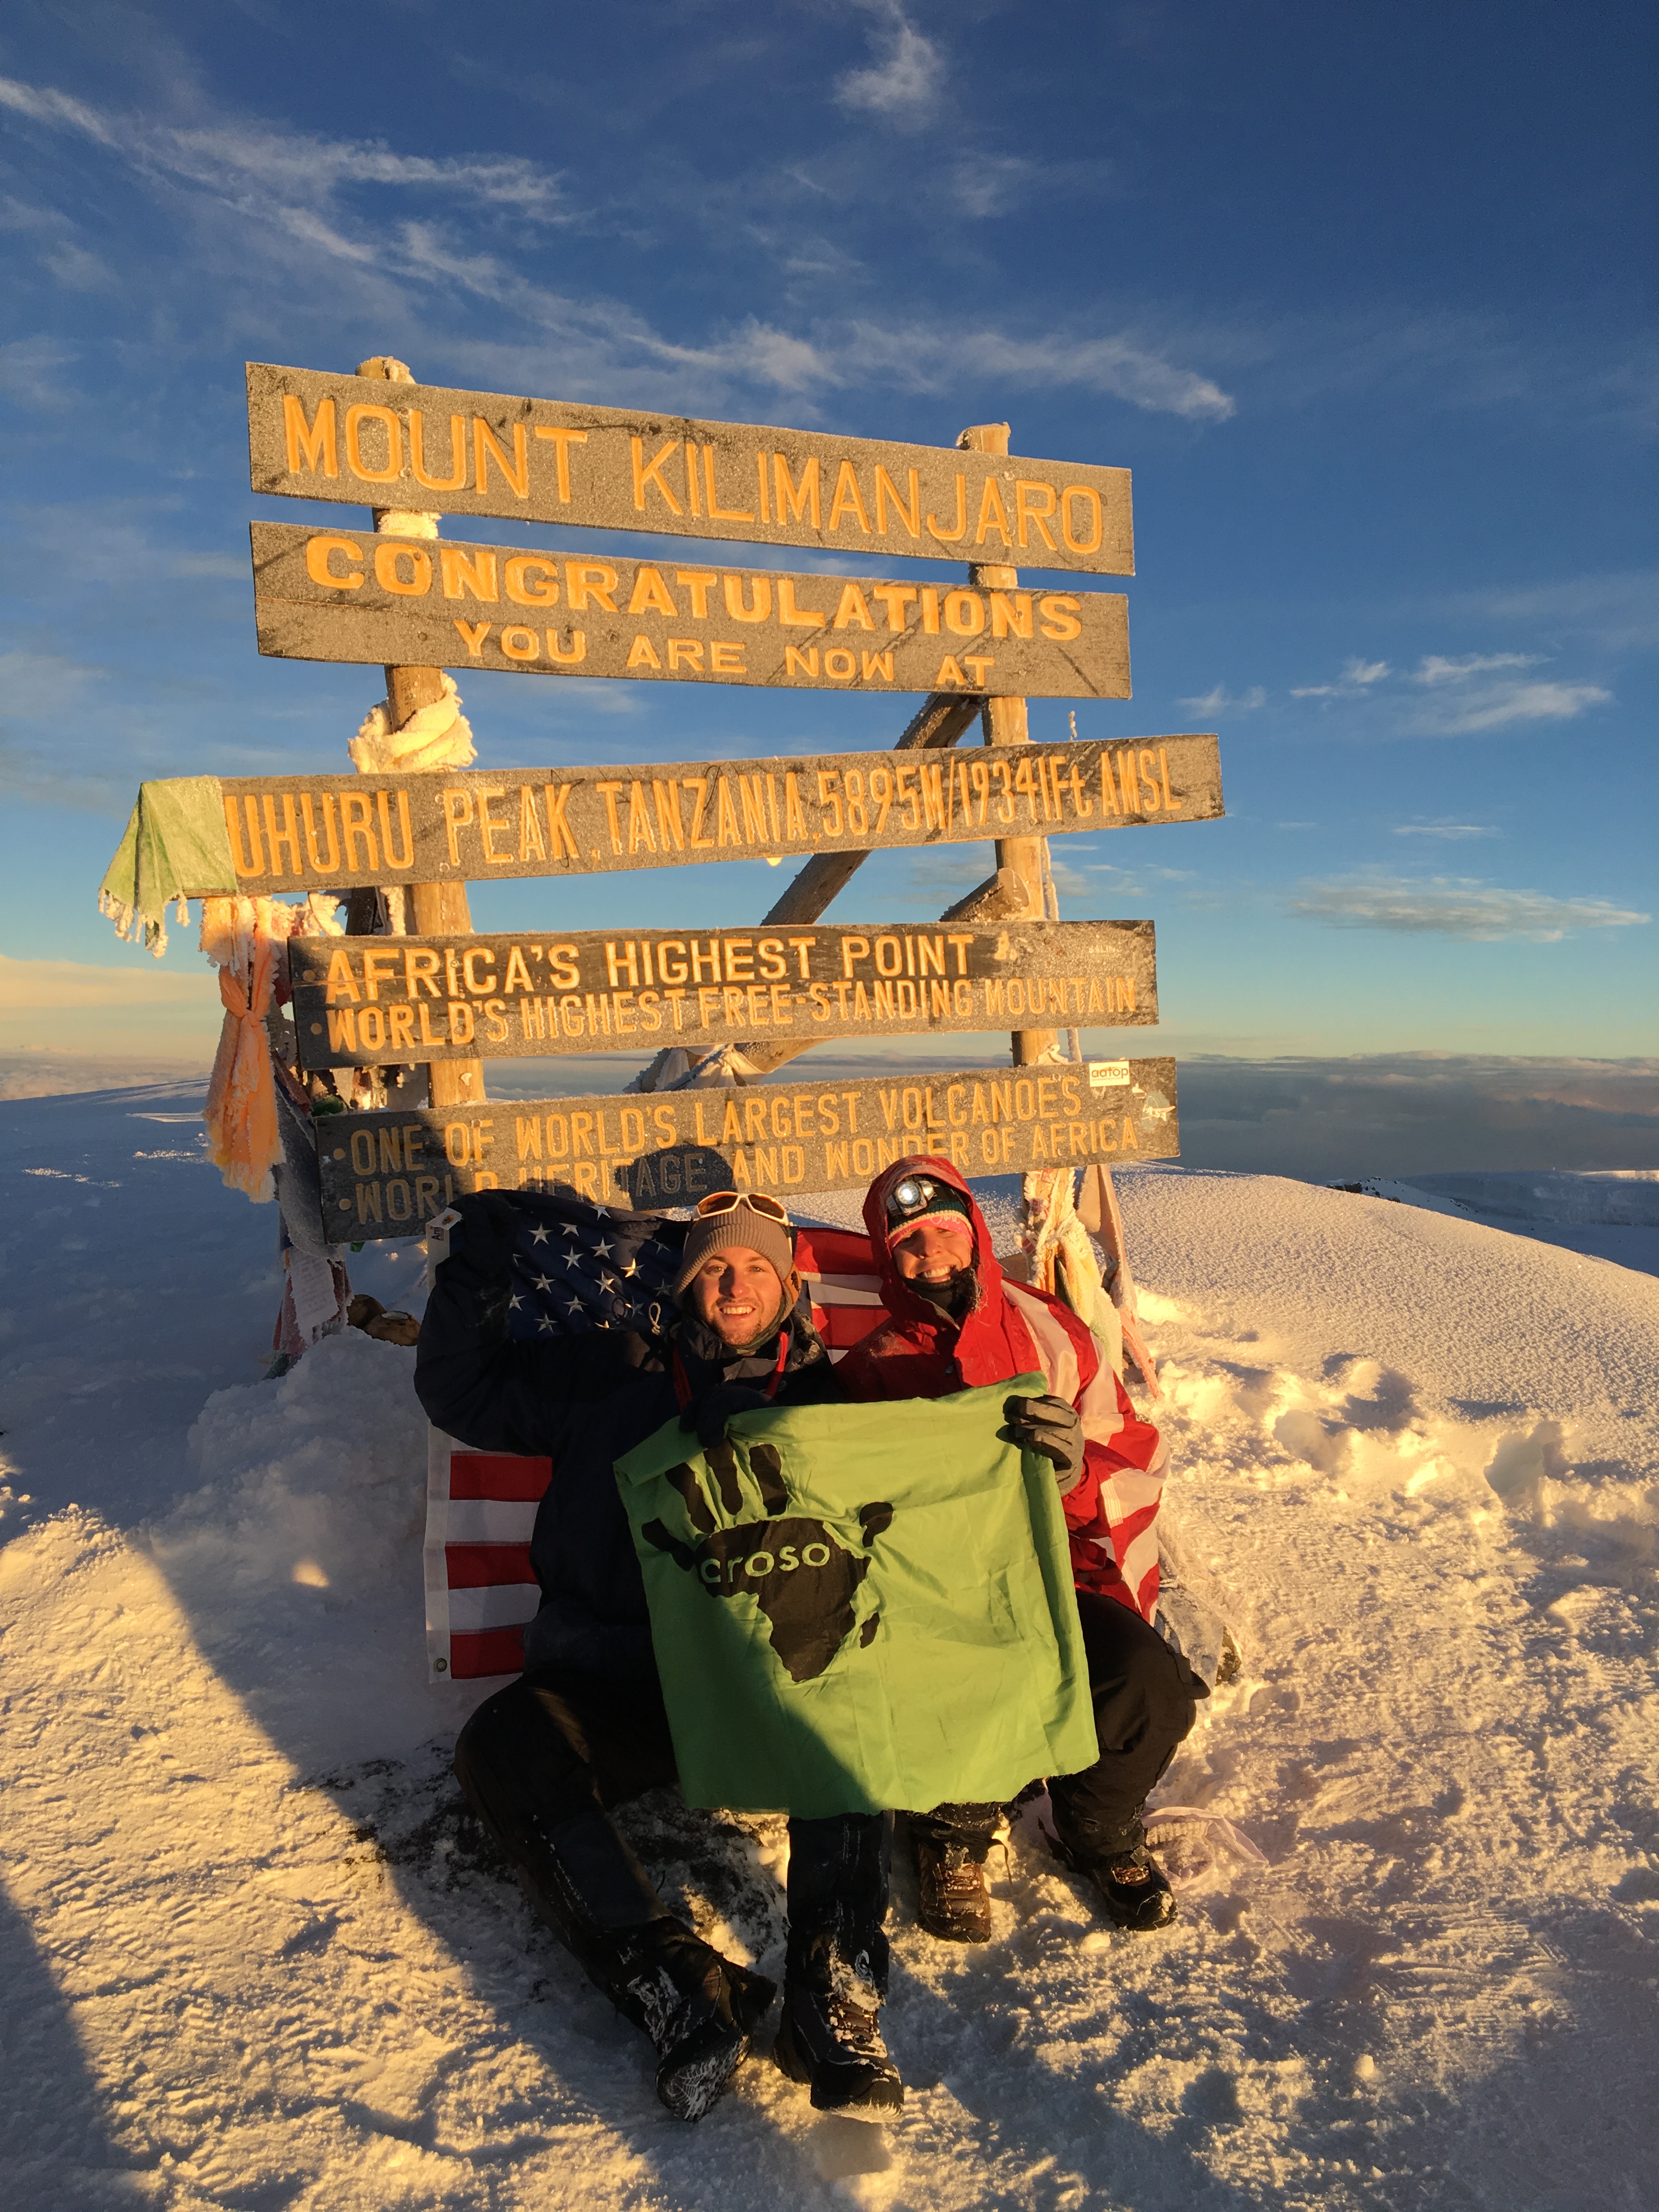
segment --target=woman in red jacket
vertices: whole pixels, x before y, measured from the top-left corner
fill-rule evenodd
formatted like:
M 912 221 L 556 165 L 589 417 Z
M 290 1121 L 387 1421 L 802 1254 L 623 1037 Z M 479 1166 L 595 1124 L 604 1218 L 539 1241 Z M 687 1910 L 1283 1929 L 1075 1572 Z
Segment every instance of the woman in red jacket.
M 1068 1864 L 1095 1880 L 1110 1917 L 1119 1927 L 1143 1932 L 1166 1924 L 1176 1912 L 1167 1878 L 1146 1848 L 1141 1817 L 1146 1798 L 1190 1728 L 1203 1686 L 1152 1626 L 1158 1599 L 1157 1510 L 1167 1451 L 1156 1429 L 1139 1418 L 1085 1325 L 1054 1297 L 1005 1279 L 965 1180 L 945 1158 L 913 1156 L 884 1170 L 867 1192 L 863 1216 L 880 1268 L 887 1319 L 846 1355 L 837 1377 L 854 1401 L 937 1397 L 1041 1370 L 1049 1394 L 1006 1401 L 1015 1437 L 1054 1462 L 1064 1502 L 1099 1747 L 1098 1760 L 1083 1774 L 1049 1778 L 1058 1842 Z M 961 1803 L 910 1816 L 924 1927 L 948 1941 L 985 1942 L 992 1930 L 982 1867 L 1003 1808 Z

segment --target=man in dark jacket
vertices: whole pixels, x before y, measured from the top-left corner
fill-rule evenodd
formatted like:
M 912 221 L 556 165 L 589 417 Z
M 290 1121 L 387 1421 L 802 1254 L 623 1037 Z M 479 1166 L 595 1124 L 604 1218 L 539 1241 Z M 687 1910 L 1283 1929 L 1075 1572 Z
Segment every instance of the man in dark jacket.
M 525 1634 L 526 1673 L 476 1711 L 458 1740 L 454 1767 L 471 1802 L 518 1873 L 533 1904 L 599 1987 L 653 2042 L 659 2098 L 678 2118 L 700 2118 L 725 2088 L 776 1991 L 771 1981 L 722 1957 L 665 1907 L 605 1808 L 676 1779 L 674 1753 L 654 1662 L 644 1583 L 613 1472 L 616 1462 L 676 1416 L 712 1447 L 733 1413 L 764 1404 L 823 1401 L 843 1395 L 811 1320 L 784 1209 L 770 1198 L 712 1194 L 689 1229 L 676 1286 L 678 1312 L 659 1335 L 605 1328 L 550 1343 L 512 1340 L 507 1326 L 518 1206 L 535 1200 L 490 1192 L 457 1201 L 461 1221 L 428 1304 L 419 1341 L 415 1387 L 434 1425 L 476 1447 L 551 1458 L 552 1475 L 537 1514 L 531 1554 L 544 1602 Z M 879 2034 L 878 2004 L 885 1989 L 889 1824 L 881 1815 L 791 1820 L 785 2008 L 776 2057 L 822 2108 L 898 2106 L 902 2087 Z
M 986 1224 L 961 1175 L 944 1158 L 916 1157 L 900 1160 L 872 1182 L 863 1207 L 889 1317 L 845 1356 L 837 1377 L 854 1401 L 933 1397 L 1041 1371 L 1048 1393 L 1006 1401 L 1011 1435 L 1054 1463 L 1064 1501 L 1099 1748 L 1097 1763 L 1082 1774 L 1049 1778 L 1058 1842 L 1069 1863 L 1094 1880 L 1111 1920 L 1128 1930 L 1149 1931 L 1176 1917 L 1169 1881 L 1146 1848 L 1141 1816 L 1146 1797 L 1193 1724 L 1196 1698 L 1208 1692 L 1149 1623 L 1158 1596 L 1155 1522 L 1166 1453 L 1157 1430 L 1139 1419 L 1085 1324 L 1054 1297 L 1003 1278 Z M 910 1816 L 922 1925 L 946 1941 L 983 1942 L 992 1930 L 982 1867 L 1003 1809 L 997 1805 L 953 1804 Z

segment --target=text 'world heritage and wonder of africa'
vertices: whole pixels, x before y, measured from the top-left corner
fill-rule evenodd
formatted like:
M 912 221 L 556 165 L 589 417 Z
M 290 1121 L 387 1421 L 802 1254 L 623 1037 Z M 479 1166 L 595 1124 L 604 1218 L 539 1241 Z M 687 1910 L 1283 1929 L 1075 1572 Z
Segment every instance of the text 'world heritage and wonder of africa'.
M 942 1155 L 974 1177 L 1179 1155 L 1175 1060 L 1164 1057 L 746 1086 L 363 1113 L 325 1120 L 317 1127 L 325 1224 L 336 1241 L 414 1236 L 455 1196 L 489 1188 L 568 1187 L 598 1203 L 637 1208 L 691 1204 L 708 1192 L 726 1188 L 805 1193 L 859 1188 L 900 1158 L 923 1152 Z

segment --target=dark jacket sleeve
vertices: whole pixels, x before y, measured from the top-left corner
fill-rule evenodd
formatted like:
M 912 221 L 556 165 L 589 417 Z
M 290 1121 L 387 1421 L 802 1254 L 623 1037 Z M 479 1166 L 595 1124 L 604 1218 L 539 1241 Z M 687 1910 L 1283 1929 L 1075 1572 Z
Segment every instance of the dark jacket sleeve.
M 415 1376 L 416 1392 L 430 1421 L 445 1432 L 480 1449 L 540 1456 L 557 1452 L 566 1407 L 573 1396 L 591 1391 L 597 1365 L 609 1370 L 612 1346 L 599 1347 L 594 1335 L 557 1339 L 546 1344 L 513 1340 L 508 1332 L 510 1278 L 482 1278 L 459 1253 L 440 1266 L 420 1328 Z

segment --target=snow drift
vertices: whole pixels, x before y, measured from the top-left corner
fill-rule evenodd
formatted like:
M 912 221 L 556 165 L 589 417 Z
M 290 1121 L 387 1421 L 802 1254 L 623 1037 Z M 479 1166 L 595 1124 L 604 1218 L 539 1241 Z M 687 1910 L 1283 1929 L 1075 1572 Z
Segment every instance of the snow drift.
M 669 2122 L 651 2097 L 647 2051 L 531 1920 L 459 1808 L 445 1762 L 471 1693 L 424 1682 L 419 1547 L 425 1449 L 405 1352 L 355 1335 L 327 1340 L 278 1383 L 252 1380 L 275 1304 L 269 1220 L 201 1170 L 191 1139 L 129 1117 L 173 1108 L 128 1097 L 7 1105 L 6 1484 L 0 1563 L 4 2137 L 8 2202 L 21 2208 L 708 2207 L 1641 2207 L 1651 2201 L 1659 2011 L 1659 1280 L 1458 1215 L 1266 1178 L 1148 1170 L 1124 1178 L 1125 1212 L 1167 1387 L 1182 1536 L 1234 1594 L 1245 1674 L 1210 1701 L 1158 1795 L 1202 1816 L 1166 1822 L 1184 1916 L 1154 1939 L 1107 1931 L 1025 1815 L 993 1869 L 998 1940 L 966 1952 L 922 1937 L 899 1876 L 890 2036 L 910 2091 L 896 2126 L 822 2118 L 762 2059 L 699 2129 Z M 641 1853 L 708 1933 L 768 1966 L 780 1956 L 781 1821 L 694 1817 L 664 1796 L 628 1814 Z M 413 1267 L 365 1253 L 365 1281 L 406 1298 Z

